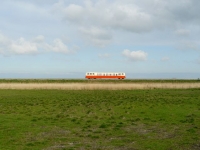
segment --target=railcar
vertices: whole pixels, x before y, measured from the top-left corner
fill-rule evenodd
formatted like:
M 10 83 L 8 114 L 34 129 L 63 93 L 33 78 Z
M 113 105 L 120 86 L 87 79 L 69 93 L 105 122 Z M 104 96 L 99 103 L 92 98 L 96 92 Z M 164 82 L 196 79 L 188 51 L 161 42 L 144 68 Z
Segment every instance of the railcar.
M 124 72 L 86 72 L 85 78 L 88 79 L 125 79 L 126 77 Z

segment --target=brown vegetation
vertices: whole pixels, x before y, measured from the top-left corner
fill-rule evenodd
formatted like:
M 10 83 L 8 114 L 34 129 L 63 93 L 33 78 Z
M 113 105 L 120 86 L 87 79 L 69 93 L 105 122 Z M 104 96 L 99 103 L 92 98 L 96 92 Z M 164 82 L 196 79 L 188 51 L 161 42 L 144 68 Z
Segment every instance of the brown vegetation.
M 107 89 L 111 90 L 132 89 L 155 89 L 153 88 L 160 89 L 179 89 L 196 88 L 200 88 L 200 83 L 0 83 L 0 89 L 53 89 L 72 90 L 86 90 Z

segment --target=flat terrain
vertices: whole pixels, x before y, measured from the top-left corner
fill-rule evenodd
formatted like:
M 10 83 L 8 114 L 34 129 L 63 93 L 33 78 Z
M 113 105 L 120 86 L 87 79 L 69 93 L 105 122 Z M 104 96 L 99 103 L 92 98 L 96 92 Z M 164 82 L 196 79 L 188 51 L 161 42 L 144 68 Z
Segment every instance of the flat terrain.
M 0 79 L 0 83 L 200 83 L 200 79 L 126 79 L 122 80 L 114 79 L 89 79 L 91 80 L 85 79 Z
M 200 150 L 200 88 L 195 89 L 160 89 L 128 90 L 21 90 L 0 90 L 0 150 L 37 150 L 41 149 L 46 150 L 51 150 L 78 149 L 82 150 L 86 149 L 119 150 L 133 149 L 144 150 L 148 149 L 155 150 L 161 149 L 164 150 Z
M 0 89 L 53 89 L 72 90 L 97 90 L 101 89 L 114 90 L 121 90 L 125 89 L 129 90 L 136 89 L 155 89 L 153 88 L 160 89 L 179 89 L 196 88 L 200 88 L 200 83 L 157 83 L 158 82 L 152 83 L 154 82 L 146 83 L 111 83 L 99 83 L 93 82 L 95 83 L 0 83 Z
M 73 90 L 97 90 L 101 89 L 112 90 L 119 90 L 146 89 L 179 89 L 196 88 L 200 88 L 200 80 L 128 80 L 130 79 L 122 80 L 98 80 L 70 79 L 57 79 L 59 80 L 53 79 L 0 79 L 0 89 L 52 89 Z

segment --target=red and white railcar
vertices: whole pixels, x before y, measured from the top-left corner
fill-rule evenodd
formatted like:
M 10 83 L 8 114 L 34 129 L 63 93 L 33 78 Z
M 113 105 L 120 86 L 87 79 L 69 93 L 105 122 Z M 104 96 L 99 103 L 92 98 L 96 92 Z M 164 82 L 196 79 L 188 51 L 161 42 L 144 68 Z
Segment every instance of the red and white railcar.
M 112 72 L 111 73 L 105 72 L 87 72 L 85 78 L 90 79 L 125 79 L 126 78 L 125 73 L 121 72 L 114 72 L 116 73 Z

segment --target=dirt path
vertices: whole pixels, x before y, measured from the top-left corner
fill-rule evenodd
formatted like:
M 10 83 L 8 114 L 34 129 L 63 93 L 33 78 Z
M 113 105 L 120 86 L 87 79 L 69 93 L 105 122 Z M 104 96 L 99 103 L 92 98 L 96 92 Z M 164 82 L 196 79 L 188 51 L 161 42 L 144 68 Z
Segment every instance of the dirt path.
M 82 90 L 105 89 L 113 90 L 128 89 L 152 89 L 156 88 L 161 89 L 177 89 L 196 88 L 200 88 L 200 83 L 0 83 L 0 89 L 53 89 L 72 90 Z

